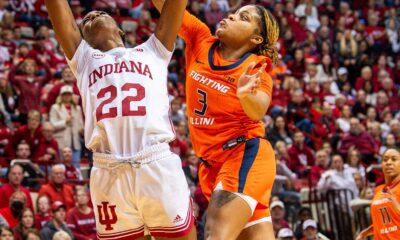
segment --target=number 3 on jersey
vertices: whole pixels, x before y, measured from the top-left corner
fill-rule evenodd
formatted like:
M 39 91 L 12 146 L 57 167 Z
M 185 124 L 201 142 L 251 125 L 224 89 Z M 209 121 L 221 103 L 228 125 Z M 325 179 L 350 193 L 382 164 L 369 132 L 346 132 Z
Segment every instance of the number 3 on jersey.
M 135 83 L 125 83 L 121 88 L 121 92 L 127 92 L 132 89 L 136 89 L 136 96 L 127 96 L 121 101 L 122 111 L 122 116 L 142 116 L 146 115 L 146 106 L 138 106 L 136 110 L 131 110 L 130 102 L 141 101 L 145 96 L 145 89 L 142 85 Z M 99 105 L 96 110 L 96 115 L 97 121 L 108 118 L 113 118 L 117 117 L 118 111 L 117 107 L 109 107 L 108 112 L 104 112 L 104 107 L 108 104 L 112 103 L 116 98 L 118 94 L 118 89 L 114 85 L 110 85 L 110 86 L 103 88 L 98 92 L 97 97 L 98 100 L 103 99 L 109 93 L 109 97 L 103 100 Z
M 199 97 L 198 102 L 202 104 L 202 106 L 200 110 L 196 109 L 194 109 L 194 113 L 200 116 L 204 116 L 207 110 L 208 105 L 207 104 L 207 92 L 204 91 L 200 89 L 197 89 L 197 93 L 200 95 L 200 99 Z

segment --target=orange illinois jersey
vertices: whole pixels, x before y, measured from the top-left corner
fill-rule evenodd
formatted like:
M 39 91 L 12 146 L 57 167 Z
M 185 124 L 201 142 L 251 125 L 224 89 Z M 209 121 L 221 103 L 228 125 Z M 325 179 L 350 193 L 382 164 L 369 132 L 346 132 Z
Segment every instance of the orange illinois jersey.
M 396 211 L 396 210 L 392 202 L 386 197 L 384 193 L 384 189 L 389 189 L 394 195 L 398 202 L 400 202 L 400 179 L 398 179 L 392 183 L 388 185 L 381 185 L 376 188 L 375 194 L 373 200 L 371 204 L 371 213 L 373 225 L 374 233 L 374 240 L 387 240 L 400 239 L 400 213 Z
M 240 76 L 244 73 L 251 62 L 255 62 L 256 66 L 254 72 L 258 71 L 265 60 L 268 64 L 267 68 L 271 68 L 271 60 L 263 56 L 258 56 L 251 53 L 246 54 L 241 58 L 235 61 L 225 61 L 218 53 L 219 42 L 216 37 L 212 36 L 208 27 L 198 19 L 186 12 L 179 35 L 183 38 L 186 44 L 186 83 L 187 109 L 189 128 L 193 147 L 198 156 L 209 161 L 221 162 L 228 158 L 232 151 L 230 150 L 223 150 L 222 146 L 227 142 L 240 136 L 244 136 L 247 139 L 259 137 L 264 137 L 265 131 L 263 122 L 251 120 L 244 111 L 236 94 L 237 86 Z M 271 93 L 273 84 L 271 78 L 268 73 L 264 71 L 262 78 L 261 88 L 271 99 Z

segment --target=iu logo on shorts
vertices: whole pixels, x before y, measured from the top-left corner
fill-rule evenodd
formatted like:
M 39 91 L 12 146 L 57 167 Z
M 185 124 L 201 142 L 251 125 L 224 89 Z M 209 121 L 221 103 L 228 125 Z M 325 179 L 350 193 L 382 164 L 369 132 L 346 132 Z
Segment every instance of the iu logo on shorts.
M 106 226 L 105 230 L 107 231 L 109 230 L 113 230 L 113 228 L 111 225 L 116 223 L 117 221 L 117 216 L 115 211 L 116 205 L 109 205 L 109 202 L 102 202 L 102 205 L 97 205 L 97 208 L 99 216 L 99 223 Z M 110 217 L 109 212 L 111 212 L 111 216 Z

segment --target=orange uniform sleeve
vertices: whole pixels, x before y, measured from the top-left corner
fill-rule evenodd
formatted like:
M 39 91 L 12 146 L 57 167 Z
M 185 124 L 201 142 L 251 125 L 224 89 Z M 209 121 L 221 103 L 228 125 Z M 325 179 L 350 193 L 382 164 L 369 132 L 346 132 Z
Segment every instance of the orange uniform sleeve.
M 261 84 L 261 90 L 265 92 L 270 98 L 271 100 L 272 96 L 273 81 L 271 77 L 268 73 L 264 72 L 262 77 Z
M 200 45 L 201 42 L 211 36 L 211 33 L 209 29 L 206 24 L 205 24 L 197 18 L 189 13 L 187 10 L 184 15 L 182 26 L 179 32 L 179 36 L 182 37 L 186 44 L 186 48 L 188 49 L 192 49 Z
M 266 93 L 270 98 L 270 101 L 272 96 L 273 82 L 271 75 L 269 73 L 271 72 L 272 66 L 272 62 L 267 57 L 261 56 L 256 56 L 254 60 L 251 60 L 256 62 L 256 65 L 252 71 L 251 74 L 253 74 L 257 73 L 265 61 L 268 64 L 263 72 L 261 80 L 261 86 L 260 90 Z

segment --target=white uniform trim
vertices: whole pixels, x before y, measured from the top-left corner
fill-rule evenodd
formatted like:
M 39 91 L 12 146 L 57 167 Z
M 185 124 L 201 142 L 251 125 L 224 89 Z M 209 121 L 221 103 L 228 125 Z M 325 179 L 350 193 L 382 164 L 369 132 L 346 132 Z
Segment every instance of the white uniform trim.
M 253 214 L 256 207 L 258 203 L 255 199 L 251 197 L 241 193 L 235 192 L 231 192 L 234 194 L 238 196 L 244 200 L 249 206 L 251 210 L 252 214 Z M 218 182 L 218 183 L 214 189 L 214 191 L 220 190 L 224 190 L 223 187 L 222 182 Z
M 266 217 L 264 218 L 263 218 L 250 222 L 247 223 L 244 228 L 247 228 L 255 225 L 260 223 L 267 222 L 271 222 L 272 224 L 272 218 L 270 217 Z
M 160 144 L 154 145 L 141 151 L 137 153 L 133 156 L 129 158 L 122 158 L 111 154 L 95 153 L 93 154 L 94 164 L 95 167 L 103 168 L 108 169 L 114 169 L 120 166 L 121 164 L 128 163 L 135 167 L 140 167 L 146 164 L 153 162 L 153 161 L 162 159 L 171 155 L 172 154 L 169 150 L 169 145 L 166 143 L 162 143 Z

